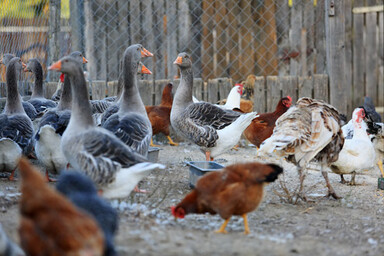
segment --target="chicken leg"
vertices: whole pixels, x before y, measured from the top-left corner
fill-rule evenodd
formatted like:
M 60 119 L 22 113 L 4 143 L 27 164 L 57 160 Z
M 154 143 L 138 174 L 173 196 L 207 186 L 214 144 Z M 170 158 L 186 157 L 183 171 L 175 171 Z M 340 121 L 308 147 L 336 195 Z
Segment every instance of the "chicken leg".
M 377 164 L 381 172 L 382 176 L 383 178 L 384 176 L 383 164 L 382 160 L 379 160 Z
M 213 161 L 213 159 L 210 155 L 210 151 L 206 151 L 205 156 L 206 154 L 206 161 Z
M 248 214 L 243 214 L 242 216 L 244 224 L 244 230 L 245 228 L 244 234 L 249 234 L 250 232 L 248 224 L 247 215 Z
M 57 182 L 57 179 L 50 178 L 48 172 L 48 170 L 46 170 L 45 175 L 46 181 L 49 182 Z
M 295 202 L 296 204 L 299 198 L 306 202 L 307 200 L 307 199 L 303 192 L 304 184 L 305 177 L 306 175 L 301 167 L 299 167 L 299 175 L 300 183 L 299 190 L 297 196 L 296 202 Z
M 174 142 L 171 138 L 170 136 L 166 136 L 169 141 L 169 144 L 172 146 L 178 146 L 179 144 Z
M 328 174 L 325 168 L 324 169 L 322 165 L 321 167 L 321 172 L 326 182 L 326 184 L 328 188 L 328 192 L 327 197 L 331 196 L 336 199 L 341 199 L 341 197 L 337 196 L 337 195 L 334 190 L 330 183 L 328 178 Z
M 8 178 L 9 181 L 16 181 L 17 179 L 13 176 L 15 175 L 15 171 L 17 167 L 14 167 L 16 168 L 12 170 L 11 174 Z
M 340 174 L 341 179 L 340 183 L 342 184 L 346 184 L 348 182 L 344 179 L 343 174 Z
M 157 147 L 160 145 L 156 145 L 153 143 L 153 139 L 151 137 L 150 146 L 153 147 Z
M 225 234 L 228 233 L 225 229 L 230 219 L 229 217 L 228 219 L 226 219 L 222 225 L 219 229 L 220 230 L 215 231 L 215 233 L 221 233 Z

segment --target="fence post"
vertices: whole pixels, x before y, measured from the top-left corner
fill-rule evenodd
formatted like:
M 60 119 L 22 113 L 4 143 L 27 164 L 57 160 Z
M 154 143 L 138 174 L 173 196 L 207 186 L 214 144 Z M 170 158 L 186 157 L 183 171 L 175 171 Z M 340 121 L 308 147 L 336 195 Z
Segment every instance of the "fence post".
M 327 72 L 329 76 L 330 91 L 330 104 L 337 108 L 342 113 L 347 113 L 347 103 L 348 93 L 347 95 L 348 87 L 345 77 L 345 15 L 344 4 L 345 0 L 333 1 L 335 0 L 325 0 L 325 8 L 326 54 L 326 58 Z
M 82 20 L 82 9 L 83 11 L 82 4 L 82 0 L 71 0 L 70 3 L 70 20 L 69 18 L 71 29 L 71 51 L 81 51 L 84 55 L 83 47 L 83 43 L 82 45 L 83 40 L 82 36 L 83 32 L 83 24 L 81 18 Z
M 59 40 L 60 26 L 61 4 L 61 0 L 50 0 L 49 3 L 49 21 L 48 38 L 49 44 L 48 63 L 49 65 L 58 60 L 60 51 L 59 52 L 60 46 Z M 48 81 L 53 81 L 57 80 L 59 75 L 58 72 L 56 72 L 48 71 Z

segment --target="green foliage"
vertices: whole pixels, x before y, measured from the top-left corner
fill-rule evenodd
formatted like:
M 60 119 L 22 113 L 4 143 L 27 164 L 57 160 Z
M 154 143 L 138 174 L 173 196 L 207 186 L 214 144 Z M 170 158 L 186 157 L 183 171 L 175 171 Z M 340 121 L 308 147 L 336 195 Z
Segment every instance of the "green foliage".
M 49 0 L 0 0 L 0 18 L 27 18 L 32 19 L 30 18 L 44 17 L 48 18 L 49 12 Z M 61 17 L 68 19 L 70 15 L 69 8 L 69 0 L 61 0 Z

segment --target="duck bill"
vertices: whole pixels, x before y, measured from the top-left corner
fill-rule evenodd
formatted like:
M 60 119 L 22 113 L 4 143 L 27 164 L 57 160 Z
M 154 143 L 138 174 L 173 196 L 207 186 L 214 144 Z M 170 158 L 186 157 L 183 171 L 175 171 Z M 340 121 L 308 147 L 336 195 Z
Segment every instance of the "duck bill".
M 144 47 L 143 50 L 141 52 L 141 57 L 153 57 L 154 55 L 146 49 Z
M 182 57 L 181 56 L 177 57 L 177 58 L 174 62 L 173 64 L 182 64 Z
M 88 61 L 84 56 L 83 58 L 83 64 L 89 63 L 88 62 Z
M 61 69 L 61 65 L 62 65 L 61 61 L 58 61 L 54 63 L 47 69 L 52 70 L 60 71 Z
M 144 65 L 142 65 L 140 73 L 143 74 L 152 74 L 152 72 Z

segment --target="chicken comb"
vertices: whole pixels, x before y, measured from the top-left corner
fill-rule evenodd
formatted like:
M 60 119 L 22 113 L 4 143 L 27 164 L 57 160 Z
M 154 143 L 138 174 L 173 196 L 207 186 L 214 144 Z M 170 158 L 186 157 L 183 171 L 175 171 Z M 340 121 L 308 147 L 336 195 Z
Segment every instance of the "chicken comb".
M 288 98 L 291 103 L 292 101 L 292 99 L 288 94 L 287 98 Z

